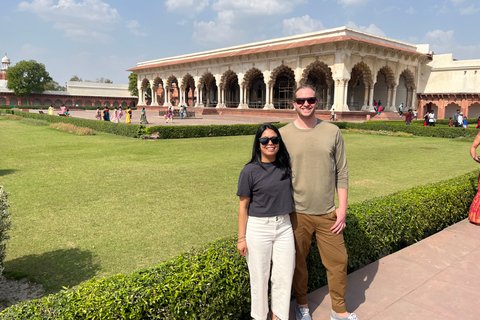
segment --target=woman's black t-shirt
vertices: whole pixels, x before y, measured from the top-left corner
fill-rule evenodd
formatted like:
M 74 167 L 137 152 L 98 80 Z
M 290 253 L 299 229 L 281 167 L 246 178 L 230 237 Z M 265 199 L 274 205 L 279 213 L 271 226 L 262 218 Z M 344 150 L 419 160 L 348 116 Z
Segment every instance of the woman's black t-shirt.
M 245 166 L 241 172 L 239 177 L 238 184 L 237 196 L 250 197 L 250 203 L 248 213 L 249 216 L 260 217 L 269 217 L 288 214 L 294 211 L 294 206 L 291 191 L 291 178 L 289 177 L 282 180 L 282 171 L 275 162 L 272 163 L 262 163 L 263 168 L 257 164 L 250 163 Z

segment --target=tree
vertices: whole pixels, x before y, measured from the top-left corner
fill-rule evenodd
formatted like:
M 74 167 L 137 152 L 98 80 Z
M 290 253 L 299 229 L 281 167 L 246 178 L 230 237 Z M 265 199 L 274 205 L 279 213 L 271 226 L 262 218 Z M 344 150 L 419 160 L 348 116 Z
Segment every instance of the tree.
M 58 82 L 52 80 L 52 81 L 49 82 L 45 84 L 44 88 L 45 90 L 56 91 L 64 91 L 67 89 L 63 86 L 60 86 Z
M 113 83 L 113 81 L 107 78 L 108 79 L 105 79 L 104 83 L 114 84 Z
M 82 78 L 80 78 L 76 75 L 74 75 L 74 77 L 73 75 L 69 81 L 72 81 L 83 82 Z
M 128 89 L 132 96 L 134 96 L 138 97 L 137 77 L 137 74 L 134 72 L 133 72 L 128 76 L 129 80 L 129 85 Z
M 34 92 L 44 92 L 46 83 L 53 81 L 46 69 L 44 64 L 36 62 L 35 60 L 31 60 L 27 61 L 23 60 L 18 62 L 15 66 L 8 68 L 6 73 L 7 83 L 7 88 L 14 91 L 15 95 L 29 99 L 30 95 Z

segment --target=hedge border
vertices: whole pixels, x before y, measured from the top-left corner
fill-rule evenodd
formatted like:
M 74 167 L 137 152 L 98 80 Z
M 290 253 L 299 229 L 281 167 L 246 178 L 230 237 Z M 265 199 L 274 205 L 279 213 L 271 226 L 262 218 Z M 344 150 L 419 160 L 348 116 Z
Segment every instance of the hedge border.
M 18 110 L 1 110 L 1 113 L 9 114 L 11 113 L 22 117 L 43 120 L 49 123 L 55 123 L 60 122 L 73 124 L 79 127 L 85 127 L 90 128 L 96 131 L 134 138 L 140 138 L 144 136 L 145 125 L 139 125 L 119 123 L 115 123 L 108 121 L 102 121 L 70 117 L 63 117 L 52 115 L 35 113 L 25 112 Z
M 220 240 L 203 248 L 186 252 L 155 267 L 137 271 L 128 275 L 116 275 L 108 278 L 88 280 L 73 288 L 35 300 L 18 304 L 3 311 L 0 315 L 5 319 L 33 318 L 38 319 L 187 319 L 249 319 L 249 306 L 250 302 L 248 274 L 245 259 L 237 253 L 235 238 Z M 469 206 L 476 193 L 477 170 L 452 179 L 414 188 L 348 206 L 347 227 L 344 233 L 349 259 L 349 273 L 369 263 L 423 239 L 467 217 Z M 308 260 L 310 292 L 326 284 L 325 272 L 313 240 Z

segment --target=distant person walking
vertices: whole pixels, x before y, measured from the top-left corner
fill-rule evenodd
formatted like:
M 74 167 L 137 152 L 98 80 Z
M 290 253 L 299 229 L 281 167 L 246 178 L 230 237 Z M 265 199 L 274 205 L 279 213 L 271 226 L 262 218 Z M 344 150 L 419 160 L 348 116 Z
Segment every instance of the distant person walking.
M 460 114 L 460 110 L 458 109 L 457 109 L 455 114 L 454 115 L 454 123 L 455 127 L 460 127 L 462 126 L 458 119 Z
M 401 103 L 399 107 L 399 112 L 398 110 L 400 118 L 402 115 L 403 117 L 403 103 Z
M 123 118 L 123 112 L 121 107 L 119 107 L 118 114 L 118 119 L 120 123 L 122 116 Z
M 116 106 L 112 112 L 112 116 L 111 121 L 117 123 L 119 123 L 118 114 L 118 110 Z
M 378 102 L 378 115 L 380 115 L 382 111 L 382 104 L 380 99 Z
M 147 121 L 145 108 L 143 108 L 141 112 L 140 124 L 148 124 L 148 121 Z
M 435 118 L 433 110 L 432 109 L 428 115 L 428 118 L 429 126 L 435 126 L 436 119 Z
M 406 113 L 405 118 L 406 125 L 410 125 L 412 120 L 412 111 L 410 110 Z
M 373 101 L 375 113 L 376 112 L 378 111 L 378 107 L 376 106 L 378 106 L 376 100 Z
M 51 106 L 48 108 L 48 114 L 50 115 L 54 115 L 54 110 L 53 105 L 49 105 Z
M 110 121 L 110 116 L 108 107 L 105 106 L 104 110 L 103 111 L 103 120 L 106 121 Z
M 131 123 L 132 115 L 132 111 L 129 105 L 126 110 L 126 123 Z
M 97 107 L 95 115 L 95 118 L 100 121 L 101 119 L 102 121 L 102 110 L 101 112 L 100 107 Z
M 171 119 L 172 124 L 173 122 L 173 107 L 168 107 L 167 114 L 167 119 L 166 123 L 168 123 Z

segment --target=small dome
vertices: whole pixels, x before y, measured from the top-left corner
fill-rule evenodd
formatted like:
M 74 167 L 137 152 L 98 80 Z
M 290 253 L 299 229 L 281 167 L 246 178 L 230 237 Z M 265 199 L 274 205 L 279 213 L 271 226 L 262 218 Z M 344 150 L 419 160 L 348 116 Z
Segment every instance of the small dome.
M 10 63 L 10 59 L 8 58 L 6 53 L 5 52 L 5 57 L 2 58 L 2 63 Z

